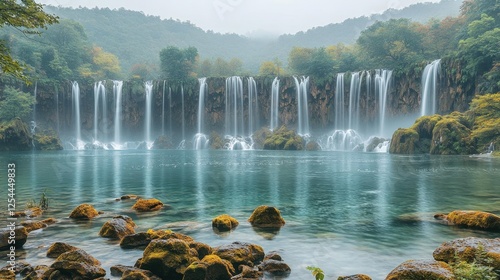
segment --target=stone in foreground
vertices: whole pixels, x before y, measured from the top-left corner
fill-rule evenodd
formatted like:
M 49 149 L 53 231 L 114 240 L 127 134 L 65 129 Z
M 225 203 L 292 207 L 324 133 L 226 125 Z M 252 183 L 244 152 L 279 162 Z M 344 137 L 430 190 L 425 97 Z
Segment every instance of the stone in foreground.
M 138 199 L 136 203 L 132 206 L 132 210 L 133 209 L 140 212 L 148 212 L 157 211 L 161 209 L 164 205 L 160 200 L 156 199 L 152 198 L 154 199 Z
M 235 228 L 239 225 L 239 222 L 234 218 L 229 215 L 225 214 L 218 216 L 212 220 L 212 227 L 216 229 L 221 232 L 224 232 L 229 231 Z
M 256 208 L 248 220 L 252 225 L 252 226 L 264 228 L 277 228 L 281 227 L 285 225 L 285 221 L 282 217 L 280 212 L 277 208 L 269 206 L 263 205 Z
M 113 218 L 105 223 L 102 227 L 99 233 L 100 236 L 113 239 L 117 239 L 121 240 L 124 237 L 128 235 L 135 234 L 135 224 L 130 217 L 123 215 Z
M 451 270 L 451 268 L 447 263 L 439 261 L 431 260 L 410 260 L 401 264 L 389 273 L 385 280 L 419 279 L 424 280 L 456 280 Z
M 490 239 L 471 237 L 466 238 L 456 239 L 442 244 L 432 253 L 435 260 L 451 263 L 457 261 L 463 261 L 471 263 L 475 261 L 481 264 L 494 267 L 496 269 L 500 269 L 500 238 Z
M 69 217 L 73 219 L 82 220 L 90 220 L 95 217 L 99 215 L 99 213 L 92 205 L 88 204 L 82 204 L 78 206 L 72 211 L 72 212 Z

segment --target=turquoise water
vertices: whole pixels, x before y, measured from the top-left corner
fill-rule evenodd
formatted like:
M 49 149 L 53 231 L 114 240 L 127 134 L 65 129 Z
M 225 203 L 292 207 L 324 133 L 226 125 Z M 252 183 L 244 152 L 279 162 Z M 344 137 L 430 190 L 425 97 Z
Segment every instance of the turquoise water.
M 468 236 L 499 237 L 498 233 L 489 233 L 440 225 L 433 220 L 433 214 L 457 209 L 489 211 L 500 215 L 500 160 L 450 156 L 402 156 L 386 154 L 329 152 L 216 151 L 72 151 L 29 153 L 0 153 L 0 174 L 3 182 L 6 175 L 7 163 L 16 163 L 17 187 L 16 191 L 18 208 L 30 199 L 38 199 L 43 190 L 47 190 L 51 209 L 43 216 L 60 219 L 56 225 L 31 233 L 24 250 L 17 252 L 31 264 L 50 264 L 52 260 L 45 258 L 47 247 L 55 241 L 67 242 L 83 249 L 101 261 L 109 273 L 109 267 L 116 264 L 133 265 L 142 254 L 141 250 L 121 250 L 117 243 L 99 237 L 98 232 L 103 223 L 116 214 L 130 215 L 138 226 L 138 231 L 154 228 L 171 228 L 190 235 L 197 240 L 215 246 L 240 241 L 255 243 L 263 246 L 266 252 L 276 250 L 293 269 L 289 279 L 314 279 L 305 268 L 310 265 L 322 267 L 328 278 L 359 273 L 369 274 L 374 279 L 382 279 L 394 268 L 405 260 L 432 258 L 432 251 L 444 241 Z M 273 205 L 280 209 L 287 224 L 277 233 L 256 232 L 246 221 L 255 207 L 263 204 Z M 114 201 L 123 194 L 132 194 L 159 199 L 170 206 L 157 213 L 137 214 L 129 209 L 133 202 Z M 82 203 L 90 203 L 107 214 L 88 222 L 74 222 L 67 218 L 74 207 Z M 211 219 L 225 212 L 240 220 L 240 226 L 230 234 L 218 235 L 211 230 Z M 0 208 L 5 213 L 7 183 Z

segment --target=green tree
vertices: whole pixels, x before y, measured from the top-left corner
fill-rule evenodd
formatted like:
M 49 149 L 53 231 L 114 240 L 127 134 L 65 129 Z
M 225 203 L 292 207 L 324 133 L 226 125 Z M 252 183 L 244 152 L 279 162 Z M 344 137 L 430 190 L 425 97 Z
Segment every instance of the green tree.
M 46 26 L 57 22 L 58 18 L 55 16 L 47 14 L 43 11 L 43 7 L 32 0 L 23 0 L 19 1 L 15 0 L 2 0 L 0 3 L 0 28 L 4 28 L 4 26 L 10 26 L 26 34 L 40 34 L 39 28 L 46 28 Z M 0 75 L 5 74 L 9 74 L 26 82 L 29 83 L 29 79 L 23 72 L 24 69 L 23 64 L 16 60 L 12 57 L 6 41 L 0 39 Z
M 162 49 L 160 53 L 160 60 L 161 70 L 165 77 L 172 80 L 181 81 L 185 81 L 190 77 L 194 77 L 195 75 L 193 72 L 195 68 L 198 57 L 198 52 L 196 48 L 192 47 L 185 49 L 180 49 L 173 46 L 169 46 L 169 47 Z
M 18 117 L 24 120 L 28 119 L 32 112 L 32 107 L 35 103 L 35 98 L 28 93 L 25 93 L 14 88 L 7 85 L 4 90 L 2 98 L 0 101 L 0 121 L 9 121 L 17 117 Z
M 259 75 L 264 76 L 279 76 L 280 72 L 279 74 L 280 68 L 272 61 L 263 61 L 261 65 L 259 71 Z
M 423 53 L 423 34 L 418 31 L 418 24 L 412 22 L 408 19 L 392 19 L 386 22 L 377 22 L 362 32 L 357 41 L 358 44 L 368 60 L 378 67 L 397 68 L 401 68 L 421 59 L 420 55 Z

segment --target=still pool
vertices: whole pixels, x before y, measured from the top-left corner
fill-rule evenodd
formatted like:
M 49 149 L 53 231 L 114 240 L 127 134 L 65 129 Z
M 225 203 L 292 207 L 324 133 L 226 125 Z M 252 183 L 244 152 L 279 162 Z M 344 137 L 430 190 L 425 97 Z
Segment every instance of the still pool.
M 2 220 L 6 221 L 7 196 L 7 163 L 16 163 L 16 194 L 18 211 L 31 199 L 38 199 L 44 190 L 49 198 L 50 207 L 43 217 L 54 217 L 60 222 L 45 229 L 32 232 L 23 249 L 17 252 L 19 259 L 25 259 L 32 264 L 50 264 L 53 260 L 44 257 L 48 246 L 57 241 L 66 242 L 83 249 L 101 261 L 109 276 L 109 267 L 119 264 L 132 265 L 143 255 L 141 250 L 122 250 L 117 242 L 98 237 L 100 226 L 114 215 L 123 214 L 131 216 L 138 226 L 137 231 L 144 231 L 151 228 L 171 228 L 213 246 L 239 241 L 254 243 L 262 246 L 266 252 L 278 251 L 293 270 L 289 279 L 313 279 L 306 266 L 316 266 L 322 268 L 330 280 L 342 275 L 365 273 L 376 279 L 383 279 L 396 266 L 409 259 L 431 259 L 433 250 L 443 242 L 458 238 L 472 236 L 492 238 L 500 237 L 499 233 L 490 233 L 442 225 L 434 221 L 433 214 L 455 210 L 480 210 L 500 214 L 500 159 L 472 158 L 464 156 L 403 156 L 387 154 L 334 152 L 222 151 L 168 150 L 164 151 L 71 151 L 0 154 L 0 174 L 4 187 L 1 203 Z M 246 221 L 255 207 L 265 204 L 275 206 L 281 210 L 287 224 L 276 234 L 255 231 Z M 156 213 L 137 214 L 130 209 L 133 202 L 118 201 L 114 199 L 125 194 L 135 194 L 159 199 L 170 206 Z M 106 214 L 88 222 L 73 222 L 68 217 L 72 209 L 82 203 L 90 203 Z M 230 234 L 218 235 L 211 230 L 211 219 L 226 212 L 240 221 L 240 226 Z M 5 254 L 1 252 L 1 261 L 6 262 Z

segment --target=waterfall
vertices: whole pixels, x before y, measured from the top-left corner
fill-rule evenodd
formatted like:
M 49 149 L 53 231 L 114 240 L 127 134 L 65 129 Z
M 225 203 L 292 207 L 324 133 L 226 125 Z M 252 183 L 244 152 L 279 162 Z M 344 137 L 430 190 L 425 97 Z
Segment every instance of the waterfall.
M 421 105 L 421 116 L 428 115 L 432 115 L 437 113 L 437 105 L 438 77 L 440 70 L 440 59 L 434 61 L 426 66 L 423 72 L 422 79 L 422 90 L 421 94 L 422 98 Z
M 248 80 L 248 134 L 246 135 L 252 135 L 259 127 L 259 112 L 258 103 L 257 88 L 256 83 L 253 77 L 249 77 Z
M 103 81 L 99 81 L 94 84 L 94 143 L 98 142 L 98 134 L 99 128 L 98 130 L 99 122 L 98 123 L 99 116 L 99 99 L 101 95 L 102 97 L 102 102 L 103 104 L 102 108 L 105 109 L 105 86 Z M 103 122 L 105 118 L 105 116 L 104 111 L 103 109 L 102 116 Z
M 241 78 L 236 76 L 226 78 L 225 103 L 225 134 L 236 137 L 237 136 L 244 136 L 243 107 L 243 83 Z
M 80 149 L 79 144 L 82 140 L 81 135 L 81 129 L 80 108 L 80 91 L 78 83 L 75 80 L 72 84 L 72 88 L 73 108 L 73 114 L 75 122 L 75 140 L 76 146 L 75 144 L 76 149 Z
M 171 136 L 173 135 L 172 120 L 172 110 L 173 106 L 172 101 L 172 93 L 170 85 L 169 87 L 168 99 L 169 107 L 169 132 Z
M 295 77 L 293 77 L 295 81 L 297 95 L 298 111 L 298 126 L 297 133 L 303 136 L 310 135 L 309 125 L 308 110 L 308 100 L 307 96 L 308 92 L 307 92 L 309 81 L 309 77 L 302 77 L 300 81 Z
M 182 84 L 181 87 L 181 103 L 182 109 L 181 107 L 182 121 L 182 137 L 181 135 L 183 142 L 185 139 L 185 118 L 184 95 L 184 88 Z
M 152 81 L 149 81 L 145 82 L 145 96 L 146 94 L 145 105 L 145 138 L 144 138 L 147 145 L 149 146 L 151 142 L 151 138 L 152 116 L 152 112 L 153 90 L 153 83 Z
M 121 125 L 122 113 L 122 93 L 123 81 L 113 81 L 113 94 L 115 97 L 115 103 L 116 101 L 115 108 L 114 129 L 114 140 L 115 144 L 117 144 L 121 143 L 121 131 L 122 123 Z
M 337 73 L 336 87 L 334 104 L 335 108 L 335 129 L 337 130 L 341 130 L 346 128 L 345 119 L 345 112 L 344 114 L 345 108 L 344 97 L 345 93 L 344 82 L 344 73 L 339 73 L 338 75 Z
M 270 129 L 270 130 L 274 130 L 278 128 L 279 122 L 279 95 L 280 81 L 277 76 L 272 83 L 271 106 Z
M 55 93 L 54 94 L 55 98 L 56 118 L 56 123 L 57 135 L 60 135 L 60 122 L 59 105 L 59 92 L 56 87 Z
M 33 111 L 32 120 L 30 124 L 30 130 L 32 135 L 34 135 L 36 132 L 37 125 L 36 122 L 36 113 L 37 95 L 37 82 L 35 82 L 34 93 L 34 99 L 35 101 L 33 107 Z M 33 141 L 33 148 L 34 146 L 34 139 Z
M 348 123 L 348 128 L 353 130 L 359 131 L 360 105 L 361 90 L 362 78 L 362 74 L 359 72 L 354 72 L 351 77 L 350 92 L 349 102 Z
M 351 151 L 357 146 L 363 142 L 362 138 L 356 131 L 352 129 L 346 130 L 335 130 L 333 134 L 327 138 L 327 142 L 326 147 L 327 150 L 340 151 Z
M 204 133 L 204 126 L 205 104 L 205 95 L 208 88 L 206 81 L 206 78 L 200 78 L 199 81 L 200 84 L 199 93 L 198 116 L 197 121 L 198 132 L 195 136 L 194 143 L 194 147 L 196 150 L 205 149 L 208 147 L 208 137 Z
M 378 69 L 380 70 L 376 70 L 375 77 L 375 90 L 379 100 L 379 136 L 384 136 L 386 108 L 387 102 L 387 96 L 390 89 L 390 85 L 392 74 L 392 70 L 384 70 Z
M 165 135 L 165 94 L 166 80 L 163 81 L 162 98 L 162 116 L 162 134 L 160 135 Z

